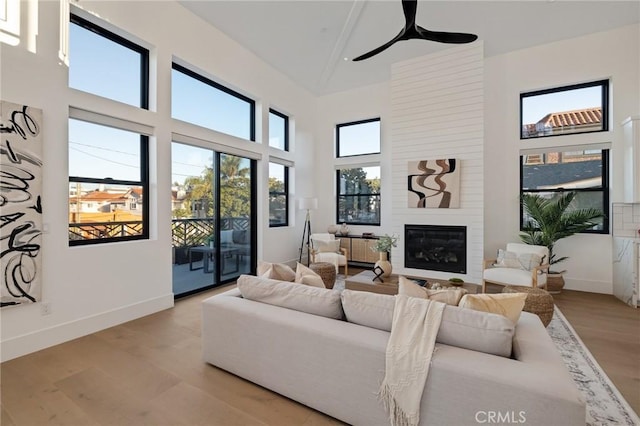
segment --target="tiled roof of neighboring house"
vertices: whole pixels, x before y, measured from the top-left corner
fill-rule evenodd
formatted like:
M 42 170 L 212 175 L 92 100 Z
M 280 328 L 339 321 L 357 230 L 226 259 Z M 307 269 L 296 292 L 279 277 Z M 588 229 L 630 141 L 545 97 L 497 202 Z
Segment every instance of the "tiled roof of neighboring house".
M 131 194 L 136 195 L 139 199 L 142 194 L 142 188 L 134 188 L 126 193 L 114 193 L 106 191 L 100 191 L 98 190 L 89 192 L 80 196 L 80 200 L 86 202 L 90 201 L 99 202 L 123 202 L 129 198 L 130 198 Z M 72 203 L 76 202 L 78 197 L 74 196 L 69 198 Z
M 550 164 L 527 165 L 523 167 L 523 186 L 529 189 L 535 189 L 547 187 L 567 185 L 574 182 L 597 178 L 602 176 L 602 160 L 592 160 L 590 161 L 585 161 Z
M 545 127 L 552 127 L 550 128 L 573 126 L 588 125 L 599 124 L 602 120 L 602 107 L 598 107 L 594 108 L 591 108 L 569 111 L 550 113 L 537 122 L 545 125 Z

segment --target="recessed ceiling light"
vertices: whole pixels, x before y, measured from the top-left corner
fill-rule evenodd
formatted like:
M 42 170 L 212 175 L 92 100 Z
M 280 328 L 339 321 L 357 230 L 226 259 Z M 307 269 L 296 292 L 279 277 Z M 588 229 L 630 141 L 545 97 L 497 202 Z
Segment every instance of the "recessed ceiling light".
M 347 57 L 342 58 L 345 60 L 343 61 L 347 61 L 350 59 Z

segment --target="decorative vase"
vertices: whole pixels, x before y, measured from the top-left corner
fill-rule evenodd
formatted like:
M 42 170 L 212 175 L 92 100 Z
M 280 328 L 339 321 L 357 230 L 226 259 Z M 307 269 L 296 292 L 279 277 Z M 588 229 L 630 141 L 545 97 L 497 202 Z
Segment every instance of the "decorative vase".
M 388 254 L 386 251 L 383 251 L 379 252 L 379 260 L 376 262 L 374 267 L 378 267 L 382 269 L 384 272 L 382 273 L 382 277 L 387 278 L 391 275 L 392 271 L 392 266 L 390 262 L 388 260 Z
M 327 228 L 328 233 L 332 234 L 336 234 L 338 232 L 339 228 L 337 225 L 329 225 L 328 230 Z
M 339 235 L 343 236 L 347 236 L 349 232 L 349 227 L 344 223 L 340 226 Z
M 565 284 L 562 273 L 549 273 L 547 276 L 547 291 L 551 294 L 560 294 Z

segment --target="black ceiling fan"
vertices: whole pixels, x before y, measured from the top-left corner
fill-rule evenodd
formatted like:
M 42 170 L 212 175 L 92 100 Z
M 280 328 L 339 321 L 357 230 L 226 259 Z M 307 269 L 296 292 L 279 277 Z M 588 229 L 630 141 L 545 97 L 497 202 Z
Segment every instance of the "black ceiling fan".
M 360 61 L 371 57 L 387 49 L 398 41 L 414 39 L 421 39 L 444 43 L 461 44 L 473 42 L 479 37 L 476 34 L 448 32 L 437 32 L 428 30 L 417 25 L 415 21 L 417 8 L 417 0 L 401 0 L 405 18 L 405 25 L 398 35 L 383 45 L 364 54 L 353 59 L 353 61 Z

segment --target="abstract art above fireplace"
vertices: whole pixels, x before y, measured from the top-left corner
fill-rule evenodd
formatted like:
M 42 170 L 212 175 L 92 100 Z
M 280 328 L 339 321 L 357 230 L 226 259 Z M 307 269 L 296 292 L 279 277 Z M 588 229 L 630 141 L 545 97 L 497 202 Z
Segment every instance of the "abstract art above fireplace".
M 438 159 L 435 160 L 410 161 L 408 164 L 408 207 L 413 208 L 460 208 L 460 161 L 455 159 Z

